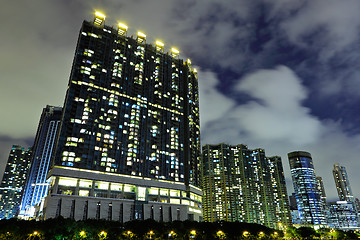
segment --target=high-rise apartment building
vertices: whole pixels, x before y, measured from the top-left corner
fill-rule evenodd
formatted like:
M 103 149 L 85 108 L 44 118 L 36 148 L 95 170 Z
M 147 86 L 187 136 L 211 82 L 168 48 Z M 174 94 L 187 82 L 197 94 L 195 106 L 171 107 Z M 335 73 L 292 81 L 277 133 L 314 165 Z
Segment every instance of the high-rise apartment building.
M 341 201 L 345 201 L 352 202 L 354 201 L 354 197 L 352 193 L 348 176 L 346 170 L 344 166 L 339 166 L 339 164 L 337 163 L 335 164 L 334 165 L 333 174 L 340 202 Z
M 205 221 L 213 222 L 222 220 L 225 221 L 240 221 L 244 218 L 242 209 L 243 209 L 241 190 L 239 183 L 239 175 L 235 166 L 234 153 L 229 145 L 223 143 L 216 145 L 204 145 L 202 148 L 202 187 L 204 195 L 203 198 L 203 212 Z
M 17 217 L 25 183 L 27 174 L 29 169 L 32 152 L 31 148 L 25 150 L 22 146 L 14 145 L 11 150 L 9 156 L 5 169 L 1 183 L 0 188 L 0 193 L 1 197 L 0 202 L 0 219 L 7 219 Z
M 291 225 L 291 220 L 283 169 L 280 157 L 275 157 L 267 158 L 263 149 L 248 149 L 246 145 L 239 145 L 233 146 L 224 143 L 216 145 L 203 145 L 202 170 L 203 190 L 204 194 L 203 198 L 204 220 L 212 222 L 221 220 L 230 221 L 239 221 L 262 224 L 269 227 L 278 228 Z
M 321 194 L 321 199 L 324 204 L 326 204 L 326 196 L 325 189 L 322 177 L 318 176 L 316 176 L 316 179 L 318 184 L 317 188 L 318 186 L 318 190 Z
M 355 201 L 355 205 L 359 213 L 360 216 L 360 200 L 357 198 L 356 197 L 354 203 Z
M 326 202 L 327 204 L 326 200 L 326 196 L 325 189 L 322 177 L 318 176 L 316 176 L 317 184 L 318 191 L 320 192 L 320 198 L 324 214 L 325 212 L 326 214 L 326 209 L 327 207 Z M 326 216 L 325 217 L 326 219 Z
M 116 27 L 105 26 L 105 16 L 96 12 L 94 22 L 84 21 L 81 27 L 65 100 L 61 126 L 54 159 L 55 165 L 51 171 L 51 194 L 46 198 L 45 219 L 60 215 L 76 219 L 101 218 L 124 221 L 150 218 L 167 221 L 179 219 L 201 219 L 201 192 L 199 184 L 200 139 L 198 86 L 196 70 L 192 68 L 190 60 L 184 61 L 179 58 L 179 51 L 173 48 L 169 53 L 164 53 L 164 43 L 158 41 L 154 44 L 149 44 L 144 33 L 138 32 L 136 38 L 127 37 L 127 26 L 121 23 Z
M 294 188 L 297 205 L 301 224 L 306 225 L 319 225 L 326 224 L 325 219 L 325 215 L 321 198 L 321 193 L 319 190 L 312 159 L 311 154 L 307 152 L 301 151 L 293 151 L 295 152 L 288 153 L 288 155 Z
M 282 227 L 290 226 L 292 225 L 292 221 L 287 191 L 282 161 L 280 156 L 274 156 L 272 157 L 268 157 L 268 159 L 270 166 L 272 189 L 274 192 L 274 202 L 276 207 L 275 211 L 277 223 L 279 229 L 285 229 Z
M 62 111 L 62 107 L 46 106 L 43 110 L 40 119 L 34 143 L 33 149 L 32 162 L 21 203 L 19 217 L 26 218 L 30 218 L 34 217 L 35 207 L 46 195 L 48 191 L 49 183 L 47 180 L 47 176 L 51 163 L 51 158 L 54 150 L 55 142 L 59 127 Z

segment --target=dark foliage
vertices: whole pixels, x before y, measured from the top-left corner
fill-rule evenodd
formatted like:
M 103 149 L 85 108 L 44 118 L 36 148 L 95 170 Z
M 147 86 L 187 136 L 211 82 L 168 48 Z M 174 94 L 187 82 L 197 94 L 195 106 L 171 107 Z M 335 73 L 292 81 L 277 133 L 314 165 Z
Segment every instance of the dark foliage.
M 27 221 L 15 219 L 5 220 L 0 220 L 0 239 L 22 240 L 26 239 L 57 240 L 65 240 L 86 239 L 90 240 L 121 239 L 199 239 L 232 239 L 236 240 L 245 239 L 279 239 L 283 237 L 283 233 L 258 224 L 234 222 L 214 222 L 216 223 L 187 221 L 159 222 L 153 220 L 137 221 L 139 220 L 123 223 L 114 221 L 98 220 L 91 219 L 83 221 L 76 221 L 60 217 L 55 219 L 51 219 L 44 221 Z M 288 233 L 292 233 L 293 239 L 310 239 L 319 238 L 329 233 L 325 232 L 318 233 L 312 228 L 304 227 L 299 229 L 291 228 L 288 229 Z M 354 233 L 337 231 L 335 233 L 339 239 L 353 239 L 358 236 Z M 247 235 L 243 235 L 246 230 Z

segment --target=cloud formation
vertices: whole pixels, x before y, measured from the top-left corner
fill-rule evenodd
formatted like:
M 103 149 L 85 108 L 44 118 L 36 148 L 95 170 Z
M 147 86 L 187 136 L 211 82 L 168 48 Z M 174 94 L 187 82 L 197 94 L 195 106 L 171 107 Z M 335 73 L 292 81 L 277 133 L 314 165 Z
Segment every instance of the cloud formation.
M 302 102 L 307 96 L 307 92 L 300 80 L 293 71 L 284 66 L 280 66 L 275 69 L 267 70 L 259 70 L 247 75 L 241 79 L 235 89 L 237 94 L 248 94 L 253 99 L 246 103 L 235 105 L 234 101 L 226 97 L 217 91 L 213 84 L 213 90 L 209 89 L 201 92 L 200 97 L 201 108 L 206 107 L 204 103 L 215 102 L 219 109 L 217 123 L 214 124 L 215 119 L 205 118 L 201 123 L 207 137 L 203 141 L 219 141 L 218 136 L 218 131 L 212 131 L 208 128 L 215 125 L 227 126 L 233 132 L 240 128 L 238 132 L 241 136 L 237 136 L 231 141 L 237 141 L 245 136 L 254 140 L 261 141 L 284 141 L 293 143 L 295 145 L 304 145 L 318 140 L 322 130 L 320 121 L 315 117 L 310 114 L 310 110 L 302 106 Z M 200 78 L 201 87 L 203 79 Z M 211 88 L 211 84 L 206 87 Z

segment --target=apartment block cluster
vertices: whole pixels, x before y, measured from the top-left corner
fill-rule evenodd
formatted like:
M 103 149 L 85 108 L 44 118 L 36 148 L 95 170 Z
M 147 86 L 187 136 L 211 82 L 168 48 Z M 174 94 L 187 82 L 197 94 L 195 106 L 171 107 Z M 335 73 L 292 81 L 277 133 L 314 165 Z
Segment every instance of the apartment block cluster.
M 97 11 L 93 21 L 84 21 L 80 31 L 63 107 L 46 106 L 41 115 L 33 147 L 26 149 L 15 145 L 11 150 L 0 187 L 0 218 L 45 219 L 60 217 L 78 220 L 91 219 L 105 219 L 123 222 L 150 219 L 161 221 L 189 220 L 196 221 L 235 221 L 255 223 L 282 230 L 293 225 L 305 225 L 326 226 L 342 229 L 357 229 L 359 225 L 358 217 L 359 201 L 353 197 L 345 168 L 336 164 L 334 168 L 334 175 L 340 201 L 327 203 L 321 177 L 316 177 L 310 153 L 297 151 L 288 154 L 295 193 L 288 198 L 281 156 L 266 157 L 264 149 L 249 149 L 245 144 L 231 145 L 224 143 L 200 146 L 199 99 L 197 72 L 189 60 L 180 59 L 179 50 L 172 48 L 165 52 L 165 44 L 160 41 L 148 43 L 146 34 L 139 31 L 135 37 L 128 37 L 128 27 L 120 22 L 117 27 L 105 26 L 105 16 Z

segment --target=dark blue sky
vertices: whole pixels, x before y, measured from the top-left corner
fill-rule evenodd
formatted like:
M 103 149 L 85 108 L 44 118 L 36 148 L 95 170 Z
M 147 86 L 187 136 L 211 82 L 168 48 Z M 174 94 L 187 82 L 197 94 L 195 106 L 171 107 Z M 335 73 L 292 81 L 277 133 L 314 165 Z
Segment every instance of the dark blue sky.
M 264 148 L 268 156 L 277 155 L 282 156 L 289 192 L 293 191 L 286 153 L 296 150 L 309 151 L 313 156 L 316 173 L 323 178 L 329 199 L 336 200 L 337 196 L 331 170 L 334 163 L 338 162 L 347 168 L 355 196 L 360 197 L 359 153 L 360 149 L 359 105 L 360 71 L 358 67 L 360 62 L 360 2 L 356 0 L 341 1 L 287 0 L 232 0 L 222 1 L 216 0 L 180 1 L 165 0 L 109 1 L 61 1 L 53 2 L 40 0 L 35 2 L 19 1 L 7 2 L 0 10 L 1 25 L 0 64 L 1 75 L 0 106 L 3 113 L 0 128 L 0 166 L 4 166 L 12 144 L 29 145 L 34 137 L 42 108 L 48 104 L 62 107 L 80 25 L 84 19 L 91 20 L 95 9 L 103 12 L 107 16 L 106 24 L 115 26 L 119 20 L 128 25 L 130 34 L 136 35 L 137 30 L 146 33 L 148 43 L 162 40 L 166 45 L 164 49 L 179 48 L 181 58 L 190 58 L 198 70 L 200 88 L 201 134 L 202 144 L 225 142 L 233 144 L 246 144 L 251 148 Z

